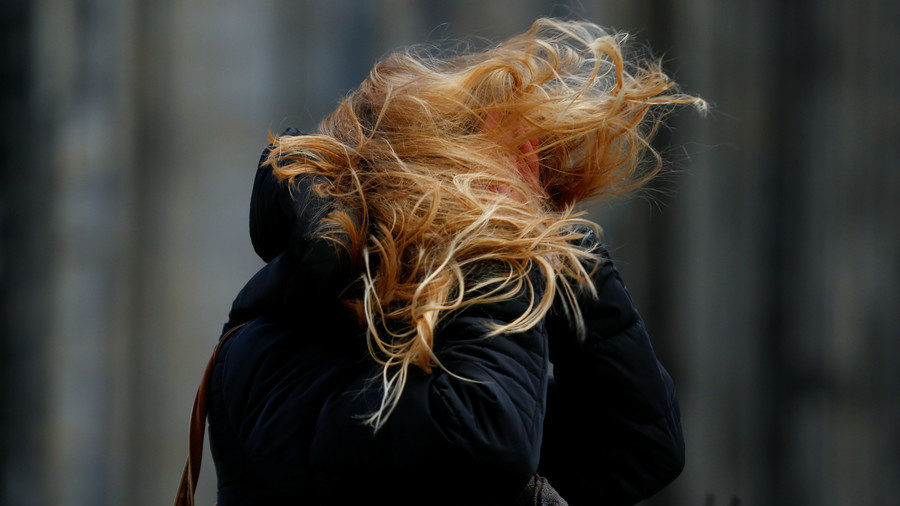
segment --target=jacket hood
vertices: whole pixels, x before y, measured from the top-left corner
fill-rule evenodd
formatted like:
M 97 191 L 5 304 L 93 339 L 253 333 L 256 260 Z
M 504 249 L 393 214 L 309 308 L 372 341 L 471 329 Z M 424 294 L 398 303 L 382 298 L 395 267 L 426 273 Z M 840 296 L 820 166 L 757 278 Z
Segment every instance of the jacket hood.
M 352 279 L 344 258 L 328 241 L 315 237 L 314 232 L 329 206 L 330 199 L 317 196 L 311 189 L 314 178 L 300 178 L 292 184 L 277 181 L 270 166 L 262 166 L 271 149 L 271 144 L 262 153 L 254 180 L 250 203 L 249 226 L 251 240 L 255 251 L 266 264 L 249 280 L 235 298 L 223 331 L 267 313 L 296 317 L 315 309 L 322 316 L 326 316 L 320 311 L 338 311 L 337 297 Z M 289 128 L 280 135 L 306 135 L 298 129 Z
M 314 220 L 314 207 L 310 199 L 317 198 L 314 194 L 310 194 L 308 185 L 297 185 L 298 192 L 293 199 L 286 182 L 279 183 L 272 173 L 271 167 L 263 166 L 272 149 L 271 145 L 266 147 L 261 155 L 254 180 L 250 205 L 250 234 L 253 247 L 260 258 L 267 263 L 288 249 L 292 239 L 292 234 L 296 228 L 300 231 L 307 225 L 312 225 Z M 294 128 L 288 128 L 281 135 L 301 136 L 307 133 Z

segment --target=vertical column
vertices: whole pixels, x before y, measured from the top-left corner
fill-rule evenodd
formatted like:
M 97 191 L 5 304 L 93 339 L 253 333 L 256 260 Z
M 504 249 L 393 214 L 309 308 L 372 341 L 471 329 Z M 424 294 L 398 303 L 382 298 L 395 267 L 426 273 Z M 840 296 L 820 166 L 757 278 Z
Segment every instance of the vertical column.
M 784 144 L 795 153 L 783 169 L 799 178 L 797 188 L 789 188 L 788 197 L 797 202 L 795 241 L 800 243 L 800 253 L 792 264 L 790 318 L 785 321 L 790 345 L 785 347 L 785 365 L 794 373 L 794 398 L 786 418 L 784 440 L 789 450 L 785 473 L 798 478 L 800 501 L 817 504 L 885 504 L 896 502 L 900 487 L 900 437 L 897 401 L 900 396 L 900 347 L 897 340 L 900 330 L 896 309 L 900 294 L 898 260 L 900 253 L 900 178 L 897 171 L 898 89 L 896 15 L 896 7 L 887 1 L 858 4 L 847 2 L 807 3 L 790 30 L 805 39 L 787 63 L 795 72 Z
M 655 260 L 669 263 L 671 276 L 663 298 L 670 304 L 669 348 L 676 352 L 687 455 L 685 472 L 675 486 L 679 504 L 713 500 L 717 504 L 728 504 L 735 497 L 747 504 L 775 504 L 766 443 L 766 420 L 772 420 L 772 386 L 764 383 L 769 359 L 761 341 L 767 335 L 767 300 L 776 296 L 778 272 L 773 272 L 770 248 L 775 247 L 770 212 L 777 203 L 768 188 L 774 169 L 774 145 L 767 133 L 771 124 L 772 79 L 770 40 L 772 32 L 767 3 L 677 2 L 669 9 L 673 48 L 671 67 L 676 69 L 678 82 L 689 92 L 698 94 L 713 103 L 712 114 L 702 121 L 687 111 L 680 115 L 672 144 L 683 147 L 682 170 L 668 208 L 670 241 Z
M 122 497 L 123 445 L 128 417 L 127 386 L 130 381 L 126 352 L 130 342 L 130 286 L 132 177 L 134 164 L 132 140 L 131 73 L 132 7 L 129 2 L 94 1 L 78 4 L 49 0 L 34 4 L 33 96 L 38 127 L 27 150 L 51 171 L 34 197 L 44 202 L 49 211 L 49 222 L 39 225 L 49 229 L 49 247 L 42 253 L 43 267 L 50 273 L 49 300 L 42 316 L 48 324 L 47 345 L 39 361 L 48 385 L 48 410 L 40 428 L 44 436 L 46 482 L 35 484 L 35 490 L 55 503 L 104 504 Z
M 275 130 L 286 112 L 273 110 L 278 67 L 295 67 L 314 72 L 306 63 L 304 49 L 277 45 L 274 20 L 283 15 L 271 2 L 220 2 L 213 5 L 200 2 L 158 1 L 140 3 L 136 54 L 139 120 L 135 137 L 138 165 L 135 177 L 137 192 L 135 224 L 140 229 L 136 242 L 137 255 L 133 360 L 135 379 L 131 393 L 135 403 L 129 455 L 129 501 L 138 504 L 160 504 L 171 500 L 187 452 L 187 421 L 198 382 L 236 292 L 260 265 L 249 243 L 247 217 L 252 181 L 268 129 Z M 198 503 L 214 503 L 216 479 L 208 453 L 198 487 Z
M 47 388 L 42 359 L 46 350 L 48 325 L 46 308 L 51 300 L 46 258 L 48 234 L 45 224 L 48 220 L 46 182 L 51 180 L 52 172 L 42 161 L 41 150 L 28 149 L 35 143 L 31 68 L 33 27 L 33 6 L 25 0 L 0 3 L 0 37 L 3 41 L 4 57 L 0 64 L 4 78 L 0 84 L 0 116 L 7 120 L 0 125 L 0 169 L 0 237 L 0 315 L 0 404 L 0 504 L 42 504 L 49 501 L 49 492 L 44 485 L 48 477 L 43 450 L 48 446 L 43 425 L 48 409 L 47 400 L 41 395 Z

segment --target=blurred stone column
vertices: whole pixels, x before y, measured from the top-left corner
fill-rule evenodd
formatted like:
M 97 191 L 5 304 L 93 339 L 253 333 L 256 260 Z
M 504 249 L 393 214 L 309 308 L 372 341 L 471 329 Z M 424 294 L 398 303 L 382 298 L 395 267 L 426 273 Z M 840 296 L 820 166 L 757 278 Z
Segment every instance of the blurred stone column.
M 49 491 L 40 486 L 47 475 L 44 454 L 47 447 L 45 428 L 43 424 L 48 408 L 45 394 L 47 382 L 43 365 L 49 325 L 47 313 L 50 274 L 47 269 L 46 255 L 49 232 L 44 224 L 50 219 L 46 204 L 50 194 L 45 187 L 54 175 L 39 156 L 41 152 L 29 149 L 37 135 L 33 116 L 31 63 L 34 26 L 31 22 L 33 8 L 26 0 L 0 2 L 0 36 L 4 55 L 0 63 L 0 115 L 4 120 L 0 127 L 0 235 L 0 352 L 0 484 L 0 503 L 37 504 L 48 501 Z
M 172 499 L 187 450 L 187 422 L 196 388 L 235 294 L 261 263 L 252 251 L 248 234 L 249 197 L 258 159 L 266 140 L 267 129 L 276 130 L 283 111 L 273 111 L 276 67 L 303 65 L 303 49 L 278 46 L 274 22 L 281 14 L 270 1 L 211 2 L 173 1 L 140 2 L 135 53 L 138 122 L 134 136 L 138 162 L 135 178 L 136 259 L 132 361 L 134 379 L 131 389 L 134 405 L 129 447 L 129 502 L 148 505 L 166 503 Z M 213 504 L 216 485 L 213 463 L 207 452 L 198 489 L 198 503 Z
M 18 500 L 73 504 L 111 504 L 124 500 L 124 476 L 127 472 L 125 442 L 131 420 L 128 387 L 132 378 L 127 352 L 132 343 L 131 318 L 133 239 L 134 112 L 132 91 L 134 7 L 130 2 L 99 1 L 78 3 L 49 0 L 33 3 L 33 102 L 37 128 L 25 149 L 34 155 L 34 163 L 50 169 L 32 197 L 46 204 L 50 220 L 31 226 L 48 228 L 46 248 L 41 254 L 44 268 L 51 274 L 42 316 L 49 325 L 45 346 L 31 373 L 47 378 L 46 415 L 41 423 L 45 475 L 17 484 L 28 488 L 12 495 Z
M 772 37 L 766 3 L 723 4 L 714 2 L 671 2 L 673 44 L 678 53 L 671 65 L 679 69 L 679 84 L 712 102 L 711 116 L 703 120 L 681 122 L 689 128 L 675 132 L 674 145 L 684 145 L 688 157 L 671 207 L 670 247 L 659 261 L 672 262 L 674 276 L 665 290 L 665 298 L 672 307 L 671 331 L 682 373 L 680 387 L 687 453 L 686 471 L 675 487 L 680 497 L 676 504 L 709 501 L 726 505 L 736 498 L 743 504 L 771 504 L 774 488 L 767 444 L 773 405 L 771 385 L 767 384 L 766 332 L 770 328 L 769 303 L 774 298 L 772 279 L 780 274 L 773 270 L 771 250 L 775 245 L 769 220 L 774 203 L 769 192 L 775 147 L 766 133 L 771 123 L 771 73 L 767 41 Z

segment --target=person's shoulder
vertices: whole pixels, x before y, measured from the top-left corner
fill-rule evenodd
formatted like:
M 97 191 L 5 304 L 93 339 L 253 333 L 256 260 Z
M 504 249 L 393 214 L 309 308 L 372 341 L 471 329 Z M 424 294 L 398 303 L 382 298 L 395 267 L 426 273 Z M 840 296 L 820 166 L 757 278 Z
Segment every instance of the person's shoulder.
M 580 249 L 596 252 L 605 261 L 611 260 L 609 249 L 604 241 L 602 241 L 597 232 L 591 227 L 581 224 L 577 224 L 574 228 L 585 235 L 577 242 Z
M 292 338 L 293 330 L 279 318 L 266 314 L 246 322 L 236 329 L 229 335 L 223 336 L 224 341 L 221 346 L 217 359 L 217 364 L 223 368 L 223 375 L 232 379 L 236 376 L 240 376 L 246 371 L 256 369 L 259 363 L 263 361 L 270 355 L 282 351 Z
M 340 337 L 329 331 L 326 320 L 305 319 L 301 322 L 293 321 L 287 316 L 265 314 L 246 323 L 223 343 L 218 356 L 214 376 L 214 388 L 223 392 L 225 401 L 235 419 L 239 419 L 246 414 L 247 406 L 263 405 L 273 396 L 287 396 L 293 399 L 306 399 L 316 391 L 324 391 L 334 387 L 326 381 L 317 383 L 315 379 L 326 376 L 331 377 L 338 371 L 349 371 L 348 366 L 359 361 L 359 356 L 348 347 L 340 348 L 332 342 Z
M 319 318 L 302 312 L 293 315 L 270 312 L 252 319 L 238 329 L 223 343 L 216 364 L 224 367 L 223 375 L 231 382 L 245 383 L 269 374 L 278 374 L 294 368 L 313 367 L 334 362 L 352 361 L 358 359 L 358 350 L 363 346 L 356 342 L 361 337 L 351 334 L 350 328 L 333 321 L 330 315 L 321 314 Z

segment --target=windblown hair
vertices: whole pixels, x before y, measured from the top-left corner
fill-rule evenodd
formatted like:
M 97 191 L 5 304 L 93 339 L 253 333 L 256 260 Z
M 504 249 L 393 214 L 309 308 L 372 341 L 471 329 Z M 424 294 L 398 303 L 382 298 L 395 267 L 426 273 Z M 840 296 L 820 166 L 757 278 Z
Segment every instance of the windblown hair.
M 599 228 L 574 209 L 580 201 L 632 191 L 650 180 L 661 168 L 661 158 L 649 143 L 665 114 L 678 104 L 692 104 L 702 111 L 707 106 L 701 99 L 678 92 L 657 61 L 626 61 L 622 54 L 626 34 L 611 34 L 588 22 L 538 19 L 527 32 L 480 51 L 438 57 L 422 46 L 391 54 L 376 64 L 359 88 L 349 93 L 319 125 L 317 134 L 274 138 L 268 161 L 280 181 L 316 175 L 316 192 L 333 202 L 316 233 L 345 251 L 360 276 L 361 287 L 355 298 L 344 299 L 367 328 L 368 349 L 382 368 L 383 395 L 380 408 L 365 419 L 376 431 L 384 424 L 402 394 L 410 365 L 431 373 L 433 366 L 445 369 L 434 353 L 437 326 L 443 319 L 464 307 L 525 296 L 530 302 L 525 313 L 508 323 L 487 328 L 486 337 L 526 331 L 543 320 L 558 293 L 581 338 L 585 330 L 575 294 L 586 291 L 596 296 L 584 261 L 600 262 L 599 253 L 578 246 L 589 227 L 599 234 Z M 518 147 L 531 139 L 535 141 L 540 185 L 530 184 L 514 166 L 529 156 Z M 489 117 L 497 119 L 496 128 L 485 128 Z

